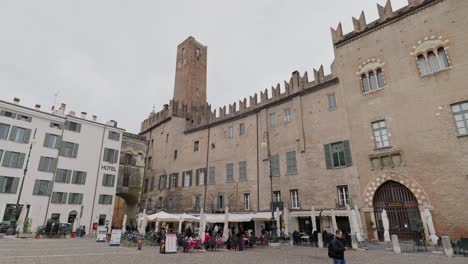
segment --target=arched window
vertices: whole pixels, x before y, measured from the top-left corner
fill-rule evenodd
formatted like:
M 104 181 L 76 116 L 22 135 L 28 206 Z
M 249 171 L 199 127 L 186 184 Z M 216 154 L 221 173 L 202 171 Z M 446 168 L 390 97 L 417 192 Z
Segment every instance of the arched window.
M 418 63 L 421 75 L 425 75 L 429 73 L 429 70 L 426 59 L 425 58 L 422 54 L 418 56 Z
M 364 74 L 361 76 L 362 86 L 363 92 L 365 93 L 369 91 L 369 84 L 368 79 L 366 74 Z
M 379 88 L 383 88 L 384 86 L 384 82 L 383 71 L 381 69 L 377 69 L 377 79 Z
M 435 72 L 439 70 L 439 64 L 436 56 L 433 51 L 429 51 L 427 55 L 429 67 L 431 71 L 431 72 Z
M 378 89 L 378 86 L 376 77 L 374 72 L 370 72 L 369 74 L 370 90 L 373 90 Z
M 445 49 L 442 47 L 440 47 L 437 52 L 438 54 L 439 61 L 440 65 L 440 68 L 443 69 L 448 68 L 449 66 L 448 58 Z

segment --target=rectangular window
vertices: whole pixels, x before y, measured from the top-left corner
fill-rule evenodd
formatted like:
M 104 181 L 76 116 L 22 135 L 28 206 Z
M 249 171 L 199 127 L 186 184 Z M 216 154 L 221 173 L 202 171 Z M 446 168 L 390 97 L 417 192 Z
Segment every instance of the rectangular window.
M 114 131 L 109 131 L 108 138 L 108 139 L 116 141 L 119 141 L 120 139 L 120 133 L 118 133 Z
M 55 159 L 51 157 L 47 157 L 41 156 L 40 159 L 38 171 L 49 172 L 54 172 L 56 168 L 56 159 Z
M 270 113 L 269 116 L 270 126 L 275 126 L 277 122 L 276 121 L 276 114 L 274 113 Z
M 55 123 L 56 122 L 51 122 L 50 125 L 51 128 L 61 129 L 60 130 L 63 128 L 63 124 Z
M 4 151 L 0 149 L 0 161 L 1 161 L 3 154 Z
M 70 183 L 71 175 L 72 175 L 72 171 L 71 170 L 63 169 L 57 169 L 55 177 L 55 182 L 64 183 Z
M 331 93 L 333 94 L 329 94 L 327 95 L 328 101 L 328 107 L 329 109 L 333 109 L 336 108 L 336 98 L 335 93 Z
M 468 101 L 466 102 L 458 103 L 451 106 L 452 110 L 455 120 L 457 129 L 460 136 L 468 135 Z
M 240 161 L 239 164 L 239 181 L 247 181 L 247 162 L 245 161 Z
M 71 131 L 79 133 L 81 130 L 81 124 L 74 122 L 70 121 L 66 121 L 65 124 L 65 129 Z
M 79 144 L 77 144 L 70 142 L 63 141 L 60 148 L 59 155 L 64 157 L 75 158 L 77 157 L 79 146 Z
M 32 117 L 26 115 L 18 114 L 18 115 L 17 119 L 20 120 L 30 122 L 32 121 Z
M 160 175 L 159 179 L 158 190 L 161 190 L 166 189 L 166 181 L 167 175 Z
M 205 182 L 205 169 L 201 168 L 202 169 L 197 169 L 196 172 L 196 176 L 197 182 L 196 180 L 197 186 L 203 186 Z
M 75 184 L 84 185 L 86 182 L 86 177 L 87 173 L 83 171 L 74 171 L 73 173 L 72 182 L 70 183 Z
M 233 163 L 230 163 L 226 164 L 226 182 L 230 183 L 233 182 L 234 182 L 233 171 Z
M 216 184 L 216 177 L 215 166 L 210 166 L 209 169 L 209 171 L 208 184 Z
M 347 184 L 343 186 L 339 186 L 337 187 L 338 195 L 338 206 L 341 207 L 345 207 L 348 205 L 350 205 L 350 198 Z
M 115 175 L 111 174 L 104 174 L 103 177 L 102 186 L 109 187 L 114 187 L 115 181 Z
M 169 198 L 168 201 L 168 210 L 173 210 L 174 205 L 173 202 L 173 198 Z
M 43 180 L 35 180 L 34 188 L 33 191 L 33 195 L 39 195 L 46 196 L 50 195 L 49 191 L 51 191 L 52 187 L 52 183 L 51 181 Z
M 199 141 L 195 141 L 194 144 L 194 152 L 199 151 Z
M 145 179 L 144 182 L 144 193 L 147 193 L 148 191 L 148 184 L 149 180 L 147 179 Z
M 196 210 L 200 210 L 200 203 L 201 197 L 200 195 L 196 195 L 195 198 L 194 205 L 194 209 Z
M 119 151 L 114 149 L 105 148 L 104 151 L 103 161 L 105 162 L 112 163 L 117 163 L 118 159 Z
M 244 193 L 244 210 L 250 210 L 250 193 Z
M 104 226 L 106 221 L 106 216 L 105 214 L 101 214 L 99 215 L 98 226 Z
M 291 151 L 286 153 L 287 167 L 287 174 L 289 175 L 293 175 L 297 174 L 297 166 L 296 157 L 296 153 L 295 151 Z
M 28 143 L 30 138 L 31 133 L 31 129 L 29 129 L 13 126 L 10 133 L 9 138 L 10 141 L 12 141 L 20 143 Z
M 0 123 L 0 139 L 6 139 L 8 138 L 8 134 L 10 127 L 10 125 L 2 123 Z
M 169 133 L 167 133 L 166 136 L 166 141 L 164 142 L 168 143 L 169 137 Z
M 99 202 L 98 202 L 99 204 L 110 205 L 112 204 L 113 196 L 111 195 L 105 195 L 101 194 L 100 196 L 99 194 Z
M 326 168 L 329 169 L 337 168 L 346 167 L 352 166 L 351 153 L 350 148 L 350 144 L 348 140 L 343 141 L 324 145 L 325 158 L 326 164 Z
M 290 191 L 291 199 L 291 207 L 294 209 L 299 209 L 300 207 L 298 192 L 298 190 L 292 190 Z
M 184 171 L 184 176 L 183 187 L 188 187 L 192 185 L 192 171 L 186 171 L 185 173 Z
M 158 208 L 161 209 L 163 208 L 163 199 L 164 198 L 160 197 L 158 199 Z
M 6 167 L 15 168 L 22 168 L 24 163 L 25 157 L 25 153 L 14 152 L 10 151 L 5 151 L 5 153 L 3 159 L 2 166 Z
M 16 193 L 18 187 L 19 179 L 18 177 L 14 177 L 0 176 L 0 193 Z
M 53 192 L 52 196 L 51 203 L 60 204 L 66 204 L 67 200 L 68 193 L 62 192 Z
M 291 120 L 291 108 L 288 108 L 284 109 L 284 122 L 290 122 Z
M 390 146 L 389 141 L 388 134 L 386 126 L 386 122 L 384 120 L 380 121 L 374 122 L 372 124 L 373 134 L 375 146 L 377 148 L 381 148 Z
M 245 134 L 245 124 L 243 123 L 242 122 L 239 126 L 239 135 L 242 136 Z
M 0 116 L 4 116 L 4 117 L 16 119 L 16 115 L 17 117 L 16 113 L 15 113 L 8 111 L 1 110 L 0 112 Z
M 223 194 L 219 194 L 217 198 L 217 208 L 222 210 L 222 208 L 223 210 L 225 206 L 224 205 L 224 196 Z
M 178 186 L 178 173 L 172 173 L 170 176 L 169 185 L 169 189 L 173 188 L 177 188 Z
M 152 168 L 152 157 L 148 157 L 147 162 L 148 163 L 147 166 L 150 171 Z M 130 155 L 126 154 L 128 155 L 126 156 L 132 156 Z
M 270 164 L 271 176 L 280 176 L 280 165 L 279 156 L 278 154 L 276 155 L 271 156 L 270 160 Z
M 46 133 L 45 140 L 44 139 L 44 144 L 43 146 L 48 148 L 52 148 L 59 149 L 60 145 L 60 138 L 58 135 Z
M 155 175 L 151 176 L 149 189 L 151 190 L 149 191 L 153 191 L 155 187 L 155 176 L 153 176 Z
M 83 194 L 81 193 L 69 193 L 68 202 L 68 204 L 73 204 L 78 205 L 82 204 L 83 196 Z
M 279 191 L 274 191 L 273 196 L 274 203 L 275 202 L 281 202 L 282 198 L 281 200 L 281 192 Z
M 129 186 L 130 178 L 130 173 L 124 172 L 123 174 L 122 185 L 123 187 L 127 187 Z
M 176 160 L 178 155 L 178 151 L 176 150 L 174 150 L 174 155 L 173 159 Z
M 234 132 L 233 127 L 228 127 L 228 138 L 231 139 L 233 138 L 234 134 Z

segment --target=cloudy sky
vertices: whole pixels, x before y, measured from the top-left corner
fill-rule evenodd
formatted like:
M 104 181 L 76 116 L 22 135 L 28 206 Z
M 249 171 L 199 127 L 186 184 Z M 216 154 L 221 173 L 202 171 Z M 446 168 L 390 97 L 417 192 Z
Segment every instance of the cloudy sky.
M 361 10 L 365 11 L 368 23 L 378 18 L 376 3 L 384 4 L 386 0 L 233 0 L 229 1 L 219 0 L 126 1 L 120 0 L 47 0 L 15 1 L 0 0 L 0 82 L 1 100 L 12 101 L 13 97 L 19 97 L 23 105 L 32 107 L 38 102 L 48 111 L 55 101 L 54 94 L 58 94 L 56 103 L 67 103 L 67 109 L 78 113 L 84 111 L 91 115 L 96 114 L 101 122 L 113 119 L 130 132 L 138 133 L 141 120 L 148 116 L 154 105 L 157 111 L 172 98 L 175 68 L 176 46 L 190 35 L 208 47 L 208 100 L 215 108 L 234 102 L 289 78 L 292 71 L 309 72 L 323 64 L 327 74 L 334 56 L 329 29 L 342 21 L 345 34 L 353 29 L 351 16 L 359 17 Z M 394 10 L 407 4 L 407 0 L 391 0 Z

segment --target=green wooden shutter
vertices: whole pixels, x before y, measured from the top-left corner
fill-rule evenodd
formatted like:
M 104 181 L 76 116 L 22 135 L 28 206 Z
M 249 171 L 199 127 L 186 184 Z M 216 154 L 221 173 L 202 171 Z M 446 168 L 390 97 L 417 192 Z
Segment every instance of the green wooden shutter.
M 16 193 L 17 191 L 18 186 L 19 182 L 19 178 L 17 177 L 16 176 L 13 180 L 13 181 L 10 193 Z
M 175 186 L 173 187 L 177 188 L 178 186 L 178 173 L 175 174 L 175 180 L 176 178 L 175 182 Z
M 118 159 L 119 151 L 118 150 L 114 150 L 113 157 L 113 163 L 117 163 Z
M 192 173 L 190 170 L 189 175 L 189 186 L 192 186 Z
M 112 181 L 111 180 L 112 185 L 110 186 L 114 187 L 115 185 L 115 175 L 112 175 L 111 179 Z
M 332 155 L 331 150 L 331 144 L 325 144 L 324 147 L 324 151 L 326 166 L 327 169 L 332 169 L 333 167 Z
M 350 145 L 349 140 L 347 140 L 343 141 L 343 142 L 345 157 L 345 163 L 347 167 L 352 166 L 352 160 L 351 156 Z
M 48 184 L 47 190 L 47 194 L 49 197 L 52 193 L 53 185 L 53 181 L 49 181 Z
M 80 133 L 81 131 L 81 124 L 77 123 L 77 127 L 76 132 Z
M 25 158 L 25 153 L 21 153 L 20 152 L 18 161 L 17 166 L 17 168 L 23 168 L 23 166 Z
M 56 149 L 60 149 L 62 144 L 62 136 L 58 136 L 57 139 L 55 147 Z
M 6 182 L 6 177 L 2 176 L 0 176 L 0 193 L 4 192 L 3 191 L 3 187 L 5 180 Z
M 83 194 L 79 194 L 78 203 L 79 204 L 81 205 L 83 200 Z
M 79 144 L 75 144 L 73 145 L 72 156 L 74 158 L 76 158 L 78 153 Z
M 12 126 L 12 127 L 9 138 L 10 141 L 14 141 L 17 133 L 17 128 L 16 126 Z
M 37 195 L 39 194 L 40 180 L 35 180 L 35 182 L 33 190 L 33 195 Z
M 31 135 L 31 129 L 25 129 L 25 134 L 23 139 L 23 143 L 28 143 Z
M 108 148 L 105 148 L 104 151 L 103 161 L 108 162 L 109 162 L 108 158 L 108 154 L 109 150 Z
M 68 193 L 63 193 L 62 199 L 61 203 L 63 204 L 67 204 L 66 203 L 68 195 Z
M 10 151 L 6 151 L 4 157 L 2 165 L 6 167 L 8 167 L 8 165 L 10 161 L 11 156 L 11 152 Z
M 4 151 L 2 150 L 0 150 L 0 161 L 2 157 Z
M 86 179 L 87 173 L 85 172 L 83 172 L 82 177 L 81 184 L 84 185 L 85 185 L 86 181 Z
M 72 171 L 70 170 L 66 170 L 66 176 L 65 183 L 68 183 L 66 184 L 70 183 L 71 178 L 72 174 Z

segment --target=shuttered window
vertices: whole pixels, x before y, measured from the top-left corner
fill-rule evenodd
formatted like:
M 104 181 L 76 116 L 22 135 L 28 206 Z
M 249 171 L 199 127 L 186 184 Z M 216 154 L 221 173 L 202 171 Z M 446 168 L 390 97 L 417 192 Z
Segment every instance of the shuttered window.
M 53 192 L 52 196 L 51 203 L 60 204 L 66 204 L 67 200 L 68 193 L 62 192 Z
M 22 168 L 24 163 L 25 157 L 25 153 L 14 152 L 10 151 L 5 151 L 5 153 L 3 159 L 2 166 L 6 167 L 15 168 Z
M 271 176 L 280 176 L 280 166 L 279 155 L 273 155 L 272 157 L 271 155 L 270 162 Z
M 1 110 L 0 112 L 0 116 L 4 116 L 4 117 L 16 119 L 17 115 L 18 114 L 9 111 Z
M 72 177 L 72 172 L 71 170 L 63 169 L 57 169 L 57 170 L 55 178 L 55 182 L 64 183 L 70 183 L 71 175 Z
M 106 162 L 113 163 L 117 163 L 118 159 L 118 157 L 119 151 L 114 149 L 105 148 L 104 150 L 103 161 Z
M 87 173 L 83 171 L 74 171 L 73 174 L 72 180 L 72 184 L 77 184 L 84 185 L 86 183 L 86 179 Z
M 81 124 L 74 122 L 70 121 L 66 121 L 65 124 L 65 129 L 71 131 L 79 133 L 81 130 Z
M 75 158 L 77 157 L 79 145 L 75 143 L 63 141 L 60 149 L 59 155 L 64 157 Z
M 120 134 L 116 132 L 112 131 L 109 131 L 108 138 L 108 139 L 116 141 L 119 141 L 120 139 Z
M 60 141 L 61 141 L 59 136 L 58 135 L 46 133 L 45 139 L 44 142 L 44 147 L 51 148 L 59 149 L 60 147 Z
M 60 131 L 63 127 L 63 124 L 52 122 L 51 122 L 49 126 L 52 128 L 60 129 Z
M 55 159 L 51 157 L 47 157 L 41 156 L 40 159 L 38 171 L 49 172 L 54 172 L 56 167 L 56 159 Z
M 100 196 L 99 194 L 99 199 L 98 203 L 101 204 L 107 205 L 111 205 L 112 203 L 113 196 L 111 195 L 105 195 L 101 194 Z
M 183 187 L 187 187 L 192 186 L 192 171 L 186 171 L 185 173 L 184 171 Z
M 216 184 L 216 171 L 215 166 L 211 166 L 210 168 L 209 166 L 208 180 L 208 184 Z
M 102 186 L 109 187 L 114 187 L 115 179 L 115 175 L 109 174 L 105 174 L 104 173 L 103 178 Z
M 460 103 L 454 104 L 451 106 L 455 121 L 458 132 L 460 136 L 468 135 L 468 101 L 464 102 Z
M 153 191 L 155 186 L 155 177 L 154 174 L 151 178 L 150 183 L 150 191 Z
M 328 169 L 346 167 L 352 166 L 352 161 L 351 157 L 350 144 L 348 140 L 343 141 L 324 145 L 325 158 L 326 164 L 326 168 Z
M 19 179 L 18 177 L 12 177 L 4 176 L 0 176 L 0 193 L 16 193 L 18 187 Z
M 247 162 L 245 161 L 240 161 L 239 164 L 239 181 L 247 181 Z
M 78 205 L 82 204 L 83 196 L 83 194 L 81 193 L 69 193 L 68 202 L 68 204 L 76 204 Z
M 201 168 L 202 169 L 197 169 L 196 172 L 196 185 L 199 186 L 203 186 L 205 182 L 205 169 Z
M 0 123 L 0 139 L 6 139 L 8 138 L 8 134 L 10 127 L 10 125 L 2 123 Z
M 170 176 L 169 185 L 170 190 L 172 188 L 177 188 L 178 186 L 178 173 L 172 173 Z
M 31 135 L 31 129 L 29 129 L 13 126 L 10 133 L 9 140 L 12 141 L 20 143 L 28 143 Z
M 286 152 L 287 170 L 287 174 L 289 175 L 293 175 L 297 174 L 297 169 L 296 152 L 294 151 L 289 151 L 291 152 Z
M 35 180 L 34 188 L 33 191 L 33 195 L 41 195 L 46 196 L 50 195 L 50 193 L 52 189 L 52 181 L 42 180 Z
M 226 164 L 226 182 L 231 183 L 229 182 L 234 182 L 234 180 L 233 173 L 234 175 L 233 168 L 234 167 L 233 163 L 230 163 Z
M 166 181 L 167 175 L 160 175 L 159 180 L 158 186 L 158 190 L 166 189 Z

